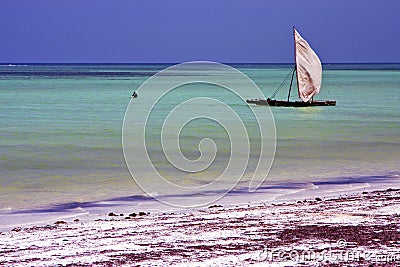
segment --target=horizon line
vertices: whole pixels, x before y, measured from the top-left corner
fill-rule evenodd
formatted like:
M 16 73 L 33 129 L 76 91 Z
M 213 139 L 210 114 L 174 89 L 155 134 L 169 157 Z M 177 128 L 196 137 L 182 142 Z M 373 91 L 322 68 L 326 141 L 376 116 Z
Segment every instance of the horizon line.
M 26 64 L 38 64 L 36 65 L 43 64 L 102 64 L 107 65 L 118 64 L 162 64 L 169 65 L 169 64 L 173 65 L 180 64 L 188 62 L 197 62 L 195 61 L 203 62 L 207 62 L 207 60 L 192 60 L 194 61 L 176 62 L 0 62 L 0 65 L 6 65 L 6 64 L 10 65 L 19 64 L 17 65 Z M 282 65 L 294 65 L 294 62 L 223 62 L 209 61 L 212 62 L 224 64 L 261 64 Z M 400 64 L 400 62 L 326 62 L 321 65 L 338 64 L 394 64 Z

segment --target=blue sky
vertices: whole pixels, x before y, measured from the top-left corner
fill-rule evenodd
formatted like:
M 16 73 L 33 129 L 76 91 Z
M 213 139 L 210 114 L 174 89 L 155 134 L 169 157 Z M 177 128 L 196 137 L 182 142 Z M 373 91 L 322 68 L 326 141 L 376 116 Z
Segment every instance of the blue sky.
M 292 26 L 294 25 L 316 51 L 323 62 L 400 62 L 400 0 L 270 0 L 123 0 L 0 0 L 0 62 L 125 62 L 169 62 L 176 63 L 195 60 L 208 60 L 220 62 L 247 62 L 286 63 L 293 62 L 293 43 Z

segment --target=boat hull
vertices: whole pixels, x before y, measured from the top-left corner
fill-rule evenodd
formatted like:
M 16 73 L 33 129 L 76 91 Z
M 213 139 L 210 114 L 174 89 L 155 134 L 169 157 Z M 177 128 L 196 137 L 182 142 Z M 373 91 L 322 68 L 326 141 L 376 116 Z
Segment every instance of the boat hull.
M 332 100 L 318 101 L 307 102 L 299 101 L 285 101 L 281 100 L 263 99 L 251 99 L 245 101 L 250 104 L 263 105 L 275 106 L 290 107 L 300 107 L 319 106 L 336 106 L 336 101 Z

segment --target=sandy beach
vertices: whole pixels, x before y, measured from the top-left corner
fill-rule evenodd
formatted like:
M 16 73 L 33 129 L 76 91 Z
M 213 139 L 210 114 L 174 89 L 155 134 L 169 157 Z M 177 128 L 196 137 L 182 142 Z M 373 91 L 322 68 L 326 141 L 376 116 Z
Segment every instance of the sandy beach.
M 145 266 L 245 266 L 249 265 L 260 266 L 397 266 L 400 262 L 400 189 L 390 189 L 370 192 L 354 193 L 335 198 L 312 198 L 281 203 L 261 203 L 227 207 L 220 205 L 216 205 L 190 211 L 152 214 L 144 211 L 134 211 L 128 214 L 114 214 L 110 209 L 110 213 L 90 220 L 74 219 L 56 221 L 51 224 L 34 226 L 25 228 L 17 227 L 11 230 L 0 232 L 1 251 L 0 266 Z

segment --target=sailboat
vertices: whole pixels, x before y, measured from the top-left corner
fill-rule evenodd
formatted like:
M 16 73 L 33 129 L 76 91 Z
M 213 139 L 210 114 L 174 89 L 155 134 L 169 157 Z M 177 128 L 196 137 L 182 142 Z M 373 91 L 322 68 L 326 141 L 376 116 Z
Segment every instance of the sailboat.
M 264 99 L 256 99 L 246 100 L 247 103 L 262 105 L 293 107 L 320 106 L 335 106 L 337 101 L 331 100 L 318 101 L 313 99 L 321 90 L 322 74 L 322 68 L 321 61 L 305 39 L 301 36 L 294 26 L 293 28 L 295 51 L 295 66 L 279 87 L 270 98 Z M 291 80 L 287 100 L 274 100 L 275 96 L 280 89 L 282 88 L 284 83 L 291 75 Z M 295 101 L 290 101 L 290 95 L 292 88 L 294 75 L 296 72 L 298 95 L 301 100 Z

